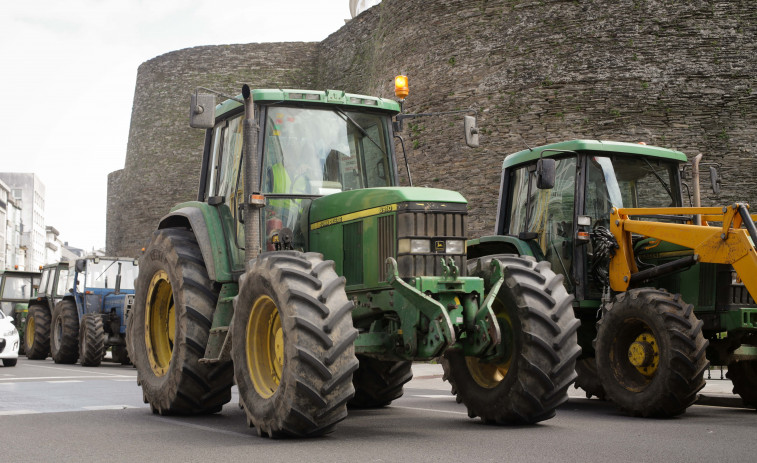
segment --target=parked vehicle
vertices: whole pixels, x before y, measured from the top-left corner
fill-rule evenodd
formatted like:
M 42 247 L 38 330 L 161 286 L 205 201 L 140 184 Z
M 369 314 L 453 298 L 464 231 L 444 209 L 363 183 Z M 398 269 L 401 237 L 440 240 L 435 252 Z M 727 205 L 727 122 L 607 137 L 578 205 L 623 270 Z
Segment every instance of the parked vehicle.
M 40 272 L 31 272 L 7 270 L 0 275 L 0 309 L 13 320 L 13 323 L 16 327 L 20 337 L 20 345 L 19 354 L 25 354 L 23 335 L 25 331 L 29 300 L 36 296 L 39 285 L 41 274 Z
M 18 331 L 12 322 L 13 318 L 0 311 L 0 360 L 2 360 L 4 366 L 11 367 L 16 365 L 19 353 L 19 335 Z

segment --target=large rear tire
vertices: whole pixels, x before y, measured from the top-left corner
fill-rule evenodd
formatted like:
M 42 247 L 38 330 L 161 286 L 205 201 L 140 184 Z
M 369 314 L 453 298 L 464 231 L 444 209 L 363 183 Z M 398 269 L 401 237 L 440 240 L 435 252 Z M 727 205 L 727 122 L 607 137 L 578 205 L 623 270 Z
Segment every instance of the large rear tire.
M 469 264 L 469 275 L 484 277 L 487 293 L 490 289 L 491 259 L 503 262 L 505 279 L 497 295 L 493 308 L 499 322 L 508 357 L 498 364 L 486 363 L 474 357 L 465 357 L 460 351 L 448 350 L 442 359 L 445 379 L 449 381 L 458 403 L 464 403 L 471 418 L 478 416 L 487 423 L 531 424 L 554 417 L 556 408 L 568 400 L 567 389 L 576 377 L 575 364 L 581 350 L 577 342 L 577 330 L 579 325 L 572 308 L 572 299 L 563 286 L 563 276 L 554 274 L 548 262 L 536 263 L 533 259 L 512 255 L 485 256 Z
M 344 288 L 345 278 L 336 276 L 333 261 L 323 261 L 321 254 L 282 251 L 262 254 L 248 265 L 248 271 L 240 278 L 239 293 L 234 302 L 234 317 L 232 321 L 232 352 L 235 376 L 239 391 L 241 404 L 245 410 L 248 422 L 262 436 L 278 437 L 289 436 L 316 436 L 331 432 L 337 423 L 347 416 L 346 404 L 354 394 L 352 375 L 359 365 L 354 353 L 354 344 L 357 334 L 351 319 L 352 302 L 348 300 Z
M 685 303 L 678 295 L 673 295 L 665 291 L 651 288 L 639 288 L 618 294 L 608 306 L 598 323 L 595 347 L 598 373 L 608 399 L 616 403 L 623 412 L 633 416 L 656 417 L 669 417 L 681 414 L 696 400 L 697 394 L 705 385 L 703 374 L 709 364 L 705 355 L 708 342 L 702 335 L 702 322 L 695 317 L 693 305 Z
M 732 381 L 733 385 L 733 393 L 739 395 L 746 406 L 751 407 L 757 407 L 757 361 L 745 361 L 733 362 L 728 365 L 728 370 L 726 377 Z
M 51 355 L 55 363 L 60 364 L 75 364 L 78 358 L 79 344 L 79 325 L 78 314 L 75 303 L 70 300 L 62 300 L 55 305 L 52 316 L 52 327 L 50 343 Z
M 352 408 L 378 408 L 386 406 L 403 395 L 403 385 L 412 379 L 412 361 L 386 361 L 358 355 L 359 367 L 353 376 L 353 385 L 355 389 L 355 395 L 347 405 Z
M 180 229 L 164 229 L 156 231 L 140 260 L 140 271 L 136 283 L 135 303 L 128 323 L 128 339 L 129 355 L 137 370 L 137 379 L 142 388 L 144 401 L 149 404 L 155 414 L 197 414 L 218 412 L 230 400 L 233 370 L 230 362 L 206 365 L 199 362 L 204 356 L 218 295 L 218 291 L 209 277 L 196 239 L 191 231 Z
M 27 358 L 33 360 L 42 360 L 46 359 L 50 351 L 50 341 L 51 315 L 48 307 L 44 305 L 31 305 L 28 310 L 28 314 L 24 337 L 25 349 Z
M 100 365 L 105 354 L 105 334 L 101 315 L 96 313 L 84 315 L 80 328 L 80 361 L 82 366 L 95 367 Z

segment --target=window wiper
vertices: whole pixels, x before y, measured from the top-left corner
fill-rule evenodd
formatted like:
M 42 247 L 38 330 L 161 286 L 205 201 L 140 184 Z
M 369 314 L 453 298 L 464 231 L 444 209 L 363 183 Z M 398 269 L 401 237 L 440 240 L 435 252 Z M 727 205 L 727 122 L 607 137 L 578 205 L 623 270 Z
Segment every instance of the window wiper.
M 93 281 L 95 281 L 99 280 L 105 274 L 109 268 L 113 266 L 117 261 L 113 261 L 108 267 L 104 269 L 100 275 Z
M 670 189 L 663 179 L 662 178 L 656 171 L 647 158 L 644 157 L 642 158 L 649 167 L 651 170 L 654 176 L 658 179 L 669 195 L 671 199 L 675 200 L 675 199 Z
M 360 125 L 348 114 L 338 107 L 333 107 L 334 111 L 352 124 L 363 136 L 367 138 L 381 151 L 384 156 L 386 156 L 386 152 L 368 133 L 364 128 Z

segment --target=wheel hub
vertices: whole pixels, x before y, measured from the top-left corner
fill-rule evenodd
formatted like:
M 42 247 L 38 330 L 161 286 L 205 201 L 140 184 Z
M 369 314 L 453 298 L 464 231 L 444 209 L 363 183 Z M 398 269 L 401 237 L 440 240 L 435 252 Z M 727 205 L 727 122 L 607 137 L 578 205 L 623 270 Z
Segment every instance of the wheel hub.
M 655 337 L 650 332 L 646 332 L 639 335 L 630 345 L 628 349 L 628 358 L 630 363 L 641 373 L 646 376 L 653 375 L 656 371 L 659 364 L 659 349 Z
M 145 316 L 145 340 L 149 362 L 153 373 L 159 377 L 163 376 L 167 373 L 172 355 L 175 335 L 176 321 L 172 288 L 167 272 L 160 270 L 153 276 L 148 287 Z
M 281 381 L 284 362 L 284 338 L 281 320 L 276 303 L 269 297 L 263 294 L 254 303 L 247 323 L 246 338 L 246 354 L 248 371 L 254 387 L 258 394 L 264 398 L 270 398 L 277 390 Z

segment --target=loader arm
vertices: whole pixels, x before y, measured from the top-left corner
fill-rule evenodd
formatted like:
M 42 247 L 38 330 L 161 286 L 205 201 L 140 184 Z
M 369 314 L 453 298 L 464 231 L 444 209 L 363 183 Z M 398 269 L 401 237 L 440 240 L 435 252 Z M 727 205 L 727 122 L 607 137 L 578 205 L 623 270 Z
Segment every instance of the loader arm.
M 613 209 L 611 213 L 611 231 L 618 243 L 618 249 L 610 263 L 610 285 L 614 291 L 627 291 L 633 275 L 639 271 L 635 263 L 632 239 L 633 234 L 640 235 L 691 248 L 694 254 L 693 260 L 698 262 L 731 264 L 753 298 L 757 295 L 757 253 L 753 244 L 754 238 L 750 242 L 750 234 L 755 234 L 754 217 L 748 214 L 746 205 L 735 204 L 721 208 L 714 207 L 704 208 L 629 208 Z M 635 220 L 631 216 L 645 216 L 684 216 L 701 215 L 703 225 L 695 225 L 691 222 L 683 224 Z M 723 225 L 707 225 L 711 222 L 719 222 Z

